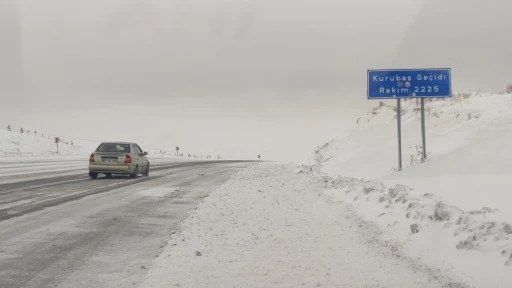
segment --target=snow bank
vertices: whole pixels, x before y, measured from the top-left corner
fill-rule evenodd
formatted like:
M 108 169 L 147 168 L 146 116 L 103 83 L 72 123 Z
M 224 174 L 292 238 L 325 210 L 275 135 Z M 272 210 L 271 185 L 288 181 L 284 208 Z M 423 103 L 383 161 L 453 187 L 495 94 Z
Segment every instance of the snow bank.
M 433 266 L 438 267 L 458 275 L 463 275 L 468 283 L 474 284 L 478 287 L 505 287 L 512 282 L 512 274 L 509 270 L 512 263 L 512 228 L 508 223 L 503 221 L 504 215 L 498 210 L 486 207 L 479 210 L 464 211 L 455 206 L 438 200 L 433 193 L 422 194 L 408 186 L 402 185 L 386 186 L 383 182 L 353 178 L 323 176 L 325 195 L 333 201 L 348 204 L 356 210 L 364 219 L 375 222 L 387 231 L 388 237 L 403 242 L 410 256 L 420 257 Z
M 442 99 L 427 101 L 427 149 L 430 155 L 426 163 L 421 162 L 421 138 L 419 110 L 416 101 L 406 101 L 403 106 L 403 126 L 404 170 L 399 172 L 394 169 L 397 165 L 397 144 L 395 107 L 382 103 L 358 121 L 352 132 L 323 145 L 315 153 L 317 166 L 302 168 L 301 173 L 313 174 L 322 179 L 331 199 L 352 205 L 366 219 L 378 223 L 392 238 L 403 242 L 410 256 L 419 256 L 430 264 L 463 276 L 479 287 L 507 287 L 512 285 L 511 269 L 512 263 L 512 218 L 510 184 L 512 173 L 512 152 L 508 144 L 512 142 L 512 95 L 495 95 L 476 93 L 463 93 L 446 100 Z
M 59 143 L 59 152 L 57 155 L 57 148 L 53 137 L 44 137 L 32 134 L 20 133 L 17 131 L 0 130 L 0 158 L 24 158 L 31 157 L 29 158 L 44 157 L 64 157 L 68 158 L 74 156 L 80 156 L 87 157 L 91 150 L 90 144 L 84 146 L 77 143 L 73 143 L 74 145 L 63 143 Z
M 168 245 L 156 261 L 140 287 L 466 287 L 443 272 L 428 267 L 414 259 L 404 256 L 400 245 L 382 238 L 382 231 L 370 222 L 364 221 L 348 207 L 329 199 L 324 194 L 324 183 L 317 178 L 295 172 L 282 165 L 266 163 L 252 166 L 238 173 L 202 202 L 171 238 Z

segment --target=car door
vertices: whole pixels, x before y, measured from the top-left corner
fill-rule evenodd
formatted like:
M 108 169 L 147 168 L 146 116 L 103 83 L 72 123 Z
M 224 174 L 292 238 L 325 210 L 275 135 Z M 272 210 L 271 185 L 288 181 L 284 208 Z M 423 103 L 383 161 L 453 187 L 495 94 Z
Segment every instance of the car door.
M 142 153 L 144 153 L 142 149 L 136 143 L 135 145 L 138 151 L 138 156 L 140 163 L 139 161 L 139 166 L 142 172 L 143 171 L 145 171 L 141 169 L 146 169 L 147 165 L 148 165 L 148 161 L 147 157 Z
M 133 152 L 133 159 L 135 159 L 134 164 L 136 164 L 139 168 L 139 170 L 140 172 L 143 167 L 142 168 L 142 163 L 140 153 L 141 153 L 139 149 L 136 144 L 132 144 Z

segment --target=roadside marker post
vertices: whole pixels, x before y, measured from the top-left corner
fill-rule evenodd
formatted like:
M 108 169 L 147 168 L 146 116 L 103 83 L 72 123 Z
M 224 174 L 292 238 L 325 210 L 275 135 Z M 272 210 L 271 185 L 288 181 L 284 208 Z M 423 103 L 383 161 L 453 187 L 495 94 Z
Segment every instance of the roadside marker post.
M 59 154 L 59 144 L 61 140 L 60 141 L 60 137 L 55 137 L 55 140 L 54 138 L 57 148 L 57 154 Z
M 397 111 L 398 155 L 398 170 L 402 171 L 401 114 L 401 99 L 421 99 L 421 122 L 422 144 L 422 161 L 425 161 L 427 157 L 426 142 L 425 107 L 425 98 L 448 98 L 452 96 L 451 73 L 451 68 L 429 69 L 380 69 L 367 71 L 367 99 L 372 100 L 397 99 Z

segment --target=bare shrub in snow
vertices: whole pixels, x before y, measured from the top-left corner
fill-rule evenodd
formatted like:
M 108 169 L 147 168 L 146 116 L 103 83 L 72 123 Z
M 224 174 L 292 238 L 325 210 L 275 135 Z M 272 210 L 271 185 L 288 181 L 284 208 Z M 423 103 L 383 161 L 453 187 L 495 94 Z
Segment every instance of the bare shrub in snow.
M 407 111 L 404 107 L 401 107 L 401 115 L 402 117 L 406 115 Z M 396 113 L 397 111 L 397 107 L 395 106 L 394 105 L 393 110 Z M 397 116 L 395 113 L 394 118 L 395 119 L 397 119 Z
M 418 202 L 410 202 L 408 206 L 407 205 L 407 210 L 417 209 L 417 208 L 421 207 L 421 204 Z
M 410 225 L 411 232 L 414 234 L 419 233 L 419 224 L 415 223 L 415 224 Z
M 333 141 L 330 141 L 316 148 L 314 152 L 314 159 L 316 164 L 320 164 L 329 160 L 333 157 L 331 156 L 326 155 L 328 151 L 327 151 L 330 146 L 331 146 L 332 142 Z
M 478 239 L 476 235 L 473 235 L 464 240 L 459 242 L 456 246 L 457 249 L 472 250 L 476 249 L 480 247 L 478 241 L 482 239 Z
M 505 262 L 506 267 L 507 266 L 511 266 L 512 264 L 512 252 L 509 257 L 507 262 Z
M 407 203 L 408 199 L 408 193 L 404 193 L 400 195 L 396 198 L 395 197 L 394 203 L 400 203 L 404 204 Z
M 468 214 L 473 215 L 482 215 L 487 214 L 494 213 L 498 210 L 487 207 L 484 207 L 480 210 L 469 211 Z
M 447 205 L 443 202 L 437 202 L 437 203 L 434 209 L 434 220 L 442 222 L 443 221 L 448 221 L 455 218 L 459 216 L 463 212 L 458 208 L 454 206 L 448 205 Z
M 409 148 L 411 154 L 410 155 L 410 166 L 414 166 L 423 163 L 423 146 L 421 145 L 415 145 L 414 147 L 412 144 Z M 428 158 L 431 154 L 427 152 L 427 156 Z
M 382 192 L 385 188 L 383 183 L 381 181 L 380 183 L 376 181 L 370 181 L 366 183 L 365 183 L 363 187 L 363 190 L 364 194 L 368 195 L 368 194 L 376 192 Z
M 467 120 L 478 119 L 482 116 L 481 115 L 480 113 L 475 113 L 471 112 L 467 114 Z
M 398 184 L 393 187 L 392 186 L 389 190 L 390 195 L 398 195 L 402 193 L 408 192 L 412 190 L 414 190 L 408 186 L 400 184 Z
M 458 227 L 455 229 L 454 234 L 455 237 L 461 236 L 466 237 L 458 242 L 456 246 L 457 249 L 468 250 L 474 250 L 489 245 L 488 243 L 494 243 L 498 242 L 501 247 L 507 247 L 507 249 L 502 249 L 502 256 L 508 257 L 505 265 L 509 265 L 511 264 L 508 253 L 512 250 L 512 245 L 510 242 L 512 235 L 512 226 L 508 223 L 500 221 L 488 221 L 489 214 L 497 212 L 496 210 L 486 207 L 485 207 L 478 211 L 471 211 L 461 214 L 455 223 Z
M 458 92 L 458 93 L 453 96 L 455 96 L 454 98 L 455 100 L 462 99 L 467 99 L 471 97 L 473 93 L 471 91 L 468 91 L 464 92 Z
M 507 92 L 508 94 L 512 94 L 512 84 L 509 84 L 507 87 L 506 93 Z
M 371 114 L 373 115 L 377 115 L 382 108 L 386 107 L 386 104 L 382 101 L 380 101 L 378 106 L 374 108 L 372 108 Z
M 302 174 L 313 175 L 317 176 L 321 174 L 322 174 L 320 170 L 322 169 L 319 166 L 315 165 L 299 165 L 296 170 L 298 174 Z
M 501 222 L 490 221 L 474 225 L 464 225 L 458 229 L 458 233 L 469 232 L 469 236 L 465 239 L 461 241 L 457 244 L 457 249 L 463 249 L 470 250 L 475 249 L 479 247 L 485 242 L 489 240 L 498 241 L 508 241 L 512 232 L 512 227 L 507 223 Z
M 407 201 L 405 197 L 409 194 L 407 193 L 413 189 L 405 185 L 399 184 L 398 184 L 394 186 L 389 188 L 388 193 L 387 195 L 383 196 L 385 198 L 380 198 L 381 202 L 388 201 L 391 203 L 396 203 L 400 202 L 404 203 Z
M 10 142 L 11 143 L 17 146 L 20 146 L 21 142 L 19 139 L 11 139 Z

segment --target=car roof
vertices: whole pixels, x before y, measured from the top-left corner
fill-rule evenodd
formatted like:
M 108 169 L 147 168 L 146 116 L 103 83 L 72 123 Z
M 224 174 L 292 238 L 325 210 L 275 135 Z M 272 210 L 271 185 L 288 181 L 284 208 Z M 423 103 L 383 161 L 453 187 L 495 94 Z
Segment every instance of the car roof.
M 137 144 L 133 142 L 117 141 L 106 141 L 101 143 L 102 144 Z

